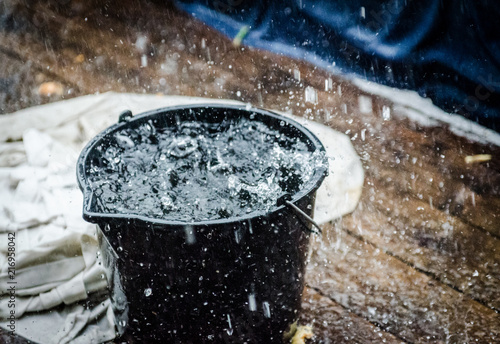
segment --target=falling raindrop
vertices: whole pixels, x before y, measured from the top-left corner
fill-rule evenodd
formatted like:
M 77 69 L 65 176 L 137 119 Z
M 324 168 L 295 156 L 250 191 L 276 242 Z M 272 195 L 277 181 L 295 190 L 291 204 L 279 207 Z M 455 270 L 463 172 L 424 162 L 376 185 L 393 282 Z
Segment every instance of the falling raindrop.
M 382 114 L 384 121 L 387 121 L 391 119 L 391 111 L 389 107 L 387 106 L 383 106 L 382 113 Z
M 256 311 L 257 307 L 256 304 L 255 293 L 254 295 L 253 293 L 248 295 L 248 302 L 250 311 Z
M 146 67 L 148 66 L 148 62 L 147 57 L 146 55 L 142 55 L 141 58 L 141 67 Z
M 263 306 L 264 316 L 268 318 L 272 317 L 271 316 L 270 306 L 268 302 L 266 301 L 264 301 L 262 305 Z
M 186 243 L 189 245 L 191 245 L 195 243 L 196 241 L 195 233 L 194 232 L 194 228 L 191 226 L 186 226 L 184 227 L 186 238 Z
M 144 295 L 147 297 L 150 297 L 148 296 L 152 295 L 152 289 L 150 288 L 146 288 L 144 291 Z
M 318 97 L 317 92 L 313 87 L 309 86 L 305 88 L 305 101 L 313 104 L 317 104 L 318 100 Z
M 234 231 L 235 237 L 236 244 L 237 243 L 239 244 L 241 240 L 241 229 L 239 229 L 237 230 Z
M 344 113 L 347 114 L 347 104 L 343 103 L 341 106 Z
M 226 330 L 226 331 L 228 335 L 232 335 L 233 333 L 233 329 L 232 327 L 230 315 L 228 313 L 227 318 L 227 320 L 229 328 L 227 329 Z
M 301 79 L 300 70 L 296 69 L 294 69 L 294 79 L 295 79 L 300 82 Z
M 372 112 L 373 110 L 371 97 L 361 95 L 358 98 L 359 111 L 362 113 L 367 114 Z

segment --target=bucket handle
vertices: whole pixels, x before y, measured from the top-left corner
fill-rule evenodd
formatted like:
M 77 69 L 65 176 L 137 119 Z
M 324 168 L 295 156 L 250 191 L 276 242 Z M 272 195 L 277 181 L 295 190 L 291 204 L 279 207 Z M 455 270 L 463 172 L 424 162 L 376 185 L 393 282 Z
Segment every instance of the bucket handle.
M 320 235 L 322 234 L 322 230 L 318 224 L 308 215 L 304 212 L 298 207 L 290 201 L 292 198 L 290 194 L 286 194 L 282 196 L 277 200 L 277 205 L 279 206 L 284 205 L 290 210 L 292 210 L 297 217 L 305 225 L 303 226 L 307 228 L 307 231 L 315 234 Z M 305 220 L 314 226 L 317 230 L 315 231 L 310 229 L 306 226 L 302 220 Z
M 118 123 L 126 122 L 132 119 L 133 115 L 132 111 L 130 110 L 126 110 L 121 113 L 120 112 Z

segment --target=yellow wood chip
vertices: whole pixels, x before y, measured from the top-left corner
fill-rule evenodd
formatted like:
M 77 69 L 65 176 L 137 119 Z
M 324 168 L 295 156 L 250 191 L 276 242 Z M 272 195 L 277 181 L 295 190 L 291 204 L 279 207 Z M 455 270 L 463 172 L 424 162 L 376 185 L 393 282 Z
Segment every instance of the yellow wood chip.
M 479 155 L 466 156 L 465 159 L 465 163 L 468 164 L 484 162 L 489 161 L 493 158 L 492 157 L 490 154 L 477 154 Z
M 313 336 L 312 328 L 309 326 L 298 326 L 297 330 L 292 338 L 291 343 L 292 344 L 305 344 L 305 339 L 311 339 Z
M 77 55 L 75 58 L 74 56 L 73 62 L 76 63 L 80 63 L 84 62 L 85 58 L 83 54 L 81 54 Z
M 38 93 L 42 96 L 50 96 L 55 95 L 60 96 L 64 93 L 64 88 L 62 84 L 58 82 L 45 82 L 40 85 L 38 89 Z

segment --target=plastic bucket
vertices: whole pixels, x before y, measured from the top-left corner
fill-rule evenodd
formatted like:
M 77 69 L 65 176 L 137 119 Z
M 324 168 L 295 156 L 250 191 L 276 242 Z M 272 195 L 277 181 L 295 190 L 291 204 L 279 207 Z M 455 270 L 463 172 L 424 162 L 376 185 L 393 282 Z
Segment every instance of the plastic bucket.
M 120 122 L 108 128 L 93 139 L 82 151 L 77 165 L 77 178 L 84 197 L 83 218 L 97 224 L 101 230 L 101 253 L 108 268 L 108 278 L 119 334 L 125 330 L 124 338 L 142 342 L 192 343 L 282 343 L 284 331 L 297 319 L 304 285 L 304 270 L 311 227 L 302 216 L 286 205 L 278 204 L 267 213 L 255 212 L 244 216 L 191 223 L 153 218 L 131 214 L 110 214 L 97 211 L 95 195 L 88 180 L 91 161 L 98 162 L 102 157 L 96 147 L 112 139 L 113 133 L 124 128 L 135 128 L 148 121 L 157 127 L 174 126 L 180 121 L 193 120 L 215 122 L 242 117 L 262 122 L 286 135 L 298 138 L 307 144 L 308 149 L 324 151 L 324 147 L 314 135 L 295 121 L 272 112 L 241 106 L 225 106 L 209 104 L 160 109 L 132 117 L 130 113 L 120 116 Z M 315 169 L 312 179 L 299 191 L 290 197 L 290 203 L 312 217 L 316 192 L 328 170 L 326 160 Z

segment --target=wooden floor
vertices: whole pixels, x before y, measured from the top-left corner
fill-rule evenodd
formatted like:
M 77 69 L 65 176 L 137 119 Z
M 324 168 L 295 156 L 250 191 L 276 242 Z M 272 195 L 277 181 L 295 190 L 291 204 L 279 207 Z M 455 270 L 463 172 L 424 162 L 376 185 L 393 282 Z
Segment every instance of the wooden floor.
M 306 63 L 246 47 L 234 48 L 230 40 L 192 18 L 164 4 L 141 1 L 44 1 L 32 2 L 31 9 L 11 1 L 0 5 L 0 111 L 5 113 L 30 106 L 81 95 L 108 91 L 169 94 L 237 99 L 259 106 L 310 117 L 350 136 L 366 170 L 366 180 L 359 208 L 352 214 L 325 226 L 323 239 L 313 238 L 313 251 L 308 265 L 301 323 L 313 324 L 315 336 L 310 343 L 500 343 L 500 160 L 500 147 L 476 143 L 454 135 L 445 127 L 423 127 L 401 115 L 389 100 L 366 94 L 372 100 L 373 113 L 360 112 L 358 98 L 364 93 L 348 82 Z M 55 82 L 62 89 L 49 96 L 40 94 L 39 87 L 43 82 Z M 492 161 L 466 164 L 465 156 L 491 153 Z M 319 96 L 317 104 L 306 102 L 304 90 L 313 87 Z M 383 120 L 382 108 L 391 109 L 391 120 Z M 332 87 L 325 91 L 325 82 L 332 78 Z

